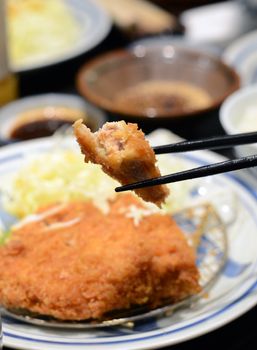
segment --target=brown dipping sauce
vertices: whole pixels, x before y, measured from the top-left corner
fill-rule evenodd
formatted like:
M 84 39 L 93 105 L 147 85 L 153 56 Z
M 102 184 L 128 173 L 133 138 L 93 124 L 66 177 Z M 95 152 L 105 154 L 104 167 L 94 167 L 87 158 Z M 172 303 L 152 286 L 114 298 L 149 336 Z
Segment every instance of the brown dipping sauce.
M 126 110 L 126 112 L 139 115 L 143 115 L 147 117 L 155 117 L 159 115 L 177 114 L 181 114 L 208 107 L 211 102 L 211 98 L 205 90 L 190 83 L 178 81 L 151 80 L 139 83 L 137 85 L 124 90 L 115 95 L 114 102 L 115 107 L 121 110 Z
M 27 140 L 41 137 L 45 137 L 53 135 L 59 128 L 65 125 L 69 126 L 73 124 L 77 119 L 83 119 L 89 128 L 94 127 L 88 123 L 88 118 L 85 112 L 77 109 L 65 107 L 52 107 L 48 107 L 38 108 L 31 110 L 25 112 L 19 115 L 11 129 L 9 135 L 10 139 L 21 140 Z

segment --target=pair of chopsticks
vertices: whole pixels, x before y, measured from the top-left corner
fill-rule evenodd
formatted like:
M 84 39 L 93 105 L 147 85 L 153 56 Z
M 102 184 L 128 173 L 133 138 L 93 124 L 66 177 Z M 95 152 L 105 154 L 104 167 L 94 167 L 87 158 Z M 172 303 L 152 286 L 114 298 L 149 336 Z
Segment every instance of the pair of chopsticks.
M 151 179 L 149 179 L 134 183 L 118 187 L 114 191 L 120 192 L 164 184 L 202 177 L 212 175 L 253 167 L 257 166 L 257 155 L 250 156 L 234 159 L 212 164 L 199 167 L 184 171 Z M 208 149 L 211 150 L 223 149 L 240 145 L 250 144 L 257 142 L 257 132 L 245 133 L 208 138 L 192 141 L 185 141 L 161 146 L 153 147 L 155 154 L 175 153 Z

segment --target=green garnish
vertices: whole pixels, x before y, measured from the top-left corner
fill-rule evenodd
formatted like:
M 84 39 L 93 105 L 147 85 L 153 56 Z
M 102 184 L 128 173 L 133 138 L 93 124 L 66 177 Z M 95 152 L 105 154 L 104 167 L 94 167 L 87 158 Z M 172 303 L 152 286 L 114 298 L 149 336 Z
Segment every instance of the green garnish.
M 11 230 L 8 231 L 0 232 L 0 246 L 4 245 L 10 237 L 11 235 Z

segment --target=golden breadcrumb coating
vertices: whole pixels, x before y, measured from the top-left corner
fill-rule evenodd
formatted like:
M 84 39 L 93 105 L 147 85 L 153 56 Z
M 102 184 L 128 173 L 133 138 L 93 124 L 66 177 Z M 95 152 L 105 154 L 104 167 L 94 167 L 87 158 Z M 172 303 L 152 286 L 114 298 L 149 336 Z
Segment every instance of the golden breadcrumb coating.
M 151 308 L 161 305 L 165 301 L 175 302 L 196 293 L 200 290 L 198 282 L 199 276 L 195 261 L 195 255 L 177 224 L 167 215 L 155 214 L 143 217 L 138 225 L 125 214 L 131 206 L 143 207 L 138 199 L 130 194 L 118 196 L 110 205 L 110 214 L 104 214 L 90 202 L 78 202 L 47 208 L 31 220 L 25 221 L 14 230 L 8 243 L 0 248 L 0 303 L 7 308 L 21 308 L 44 315 L 49 315 L 61 320 L 103 319 L 106 313 L 113 310 L 128 309 L 136 305 L 147 305 Z
M 124 121 L 106 123 L 98 132 L 92 133 L 88 127 L 82 123 L 82 120 L 79 120 L 74 123 L 74 132 L 82 152 L 85 156 L 85 162 L 89 161 L 101 165 L 104 172 L 119 181 L 123 185 L 147 179 L 158 177 L 161 175 L 156 163 L 156 158 L 154 153 L 148 142 L 145 138 L 144 133 L 138 129 L 137 124 L 128 123 L 127 125 Z M 161 185 L 134 190 L 140 197 L 146 201 L 152 202 L 159 206 L 164 202 L 169 193 L 169 188 L 165 185 Z

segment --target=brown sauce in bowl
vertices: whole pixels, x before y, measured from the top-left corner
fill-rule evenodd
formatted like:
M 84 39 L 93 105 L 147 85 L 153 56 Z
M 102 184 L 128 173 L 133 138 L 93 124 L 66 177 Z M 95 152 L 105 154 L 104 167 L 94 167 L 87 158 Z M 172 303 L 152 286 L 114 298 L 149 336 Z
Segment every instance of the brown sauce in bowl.
M 155 117 L 159 115 L 167 115 L 167 113 L 176 114 L 181 114 L 208 107 L 212 101 L 210 95 L 203 89 L 187 82 L 156 80 L 152 80 L 139 83 L 135 86 L 127 88 L 116 95 L 114 99 L 114 103 L 116 108 L 133 114 L 144 115 L 148 117 Z
M 83 119 L 87 126 L 91 128 L 92 126 L 88 121 L 88 117 L 85 112 L 74 108 L 62 107 L 54 107 L 45 107 L 29 110 L 20 114 L 15 121 L 10 130 L 9 135 L 10 139 L 21 140 L 25 140 L 32 139 L 40 137 L 45 137 L 53 135 L 59 128 L 65 125 L 71 125 L 78 119 Z
M 60 120 L 43 120 L 33 121 L 19 126 L 13 129 L 10 135 L 12 139 L 22 140 L 26 140 L 35 138 L 51 136 L 56 130 L 62 126 L 67 125 L 71 125 L 72 123 L 64 120 L 58 119 Z

